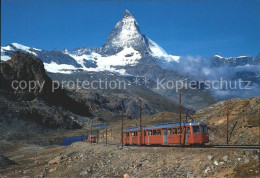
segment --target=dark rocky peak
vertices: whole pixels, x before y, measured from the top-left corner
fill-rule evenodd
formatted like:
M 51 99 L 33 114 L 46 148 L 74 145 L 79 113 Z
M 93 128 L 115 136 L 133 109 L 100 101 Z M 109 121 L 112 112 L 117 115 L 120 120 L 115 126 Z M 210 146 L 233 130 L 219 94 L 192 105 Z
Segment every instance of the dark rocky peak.
M 0 70 L 1 74 L 1 88 L 6 89 L 10 91 L 14 91 L 12 87 L 12 82 L 16 80 L 19 81 L 23 81 L 27 83 L 29 83 L 29 81 L 37 81 L 41 83 L 47 80 L 51 81 L 50 80 L 46 74 L 45 71 L 44 66 L 41 60 L 32 55 L 25 54 L 21 52 L 14 52 L 12 56 L 11 60 L 2 63 L 1 66 Z M 19 89 L 15 90 L 15 92 L 21 96 L 22 98 L 26 97 L 24 98 L 32 99 L 37 96 L 40 95 L 40 87 L 36 85 L 35 89 L 31 90 L 30 94 L 27 92 Z
M 42 99 L 50 105 L 56 105 L 61 106 L 65 109 L 69 110 L 76 114 L 86 116 L 90 116 L 89 108 L 84 101 L 77 101 L 73 96 L 69 96 L 70 92 L 60 88 L 56 85 L 53 85 L 52 81 L 49 77 L 45 72 L 44 66 L 42 61 L 34 56 L 29 54 L 25 54 L 21 52 L 15 52 L 10 60 L 1 63 L 0 70 L 1 75 L 0 78 L 1 85 L 0 86 L 0 90 L 4 90 L 8 92 L 14 96 L 15 100 L 27 101 L 31 101 L 37 98 Z M 26 87 L 22 87 L 15 88 L 11 86 L 13 81 L 23 82 L 23 86 L 27 85 Z M 30 83 L 35 82 L 35 87 L 28 88 Z M 17 87 L 18 83 L 14 86 Z M 55 90 L 53 89 L 55 86 Z
M 145 36 L 145 35 L 141 34 L 139 26 L 136 20 L 135 19 L 127 9 L 124 13 L 123 18 L 118 22 L 110 33 L 107 39 L 105 44 L 102 48 L 101 52 L 105 55 L 112 55 L 117 53 L 123 50 L 124 48 L 131 47 L 138 51 L 142 54 L 145 54 L 149 49 L 148 44 L 148 40 Z
M 125 18 L 129 17 L 133 17 L 131 13 L 126 9 L 123 16 Z

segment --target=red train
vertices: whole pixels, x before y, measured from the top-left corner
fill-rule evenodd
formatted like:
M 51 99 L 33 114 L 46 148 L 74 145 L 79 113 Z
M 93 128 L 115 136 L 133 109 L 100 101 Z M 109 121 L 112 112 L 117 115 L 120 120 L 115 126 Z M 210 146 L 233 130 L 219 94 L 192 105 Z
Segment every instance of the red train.
M 89 135 L 87 141 L 89 142 L 96 143 L 96 136 L 94 135 Z
M 146 127 L 142 127 L 140 132 L 140 127 L 131 128 L 123 131 L 123 144 L 128 145 L 173 145 L 178 144 L 187 145 L 191 145 L 208 143 L 209 141 L 209 137 L 208 133 L 207 124 L 204 122 L 182 122 L 180 128 L 180 122 L 170 122 L 172 123 L 167 123 L 159 124 L 154 126 Z M 181 142 L 180 140 L 181 137 Z

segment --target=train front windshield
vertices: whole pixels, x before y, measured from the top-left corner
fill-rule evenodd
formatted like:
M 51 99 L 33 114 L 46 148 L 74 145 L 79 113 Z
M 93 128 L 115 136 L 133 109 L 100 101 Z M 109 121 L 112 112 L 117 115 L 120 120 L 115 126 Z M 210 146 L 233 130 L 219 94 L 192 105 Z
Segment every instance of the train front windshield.
M 200 133 L 200 127 L 198 126 L 193 126 L 193 133 Z
M 193 126 L 193 133 L 197 133 L 195 134 L 202 133 L 207 133 L 207 126 L 205 125 L 201 125 L 199 126 Z
M 203 125 L 201 127 L 202 129 L 202 133 L 207 133 L 207 126 Z

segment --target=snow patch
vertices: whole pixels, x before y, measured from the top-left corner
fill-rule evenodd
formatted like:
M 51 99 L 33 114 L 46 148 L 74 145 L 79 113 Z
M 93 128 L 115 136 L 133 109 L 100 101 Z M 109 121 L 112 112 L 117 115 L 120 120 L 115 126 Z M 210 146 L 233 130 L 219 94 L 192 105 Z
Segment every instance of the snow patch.
M 141 59 L 141 54 L 137 51 L 135 50 L 131 47 L 125 47 L 123 50 L 113 55 L 109 56 L 101 56 L 100 54 L 93 52 L 90 54 L 86 54 L 80 55 L 68 53 L 68 51 L 64 52 L 69 55 L 73 58 L 81 65 L 84 70 L 89 71 L 107 71 L 119 73 L 123 75 L 125 75 L 125 69 L 116 69 L 115 66 L 123 66 L 130 65 L 132 66 L 137 64 L 139 59 Z M 97 67 L 93 68 L 86 68 L 84 65 L 84 59 L 87 60 L 91 60 L 96 62 Z
M 10 43 L 18 49 L 26 51 L 30 49 L 30 47 L 26 46 L 16 43 Z
M 250 56 L 239 56 L 236 58 L 245 58 Z
M 4 47 L 1 47 L 1 52 L 4 52 L 4 50 L 7 51 L 13 51 L 14 49 L 10 46 L 8 45 Z
M 33 48 L 31 48 L 37 51 L 43 51 L 41 49 Z
M 52 61 L 52 62 L 48 64 L 49 63 L 44 63 L 44 66 L 45 68 L 48 72 L 57 73 L 69 74 L 73 72 L 71 71 L 67 71 L 70 70 L 74 70 L 78 68 L 76 68 L 72 65 L 64 64 L 58 64 Z
M 67 53 L 69 52 L 67 51 L 64 53 L 67 54 L 76 60 L 76 62 L 82 66 L 84 68 L 82 69 L 87 69 L 84 64 L 84 60 L 90 60 L 94 61 L 100 57 L 101 57 L 101 55 L 97 53 L 93 52 L 91 54 L 87 55 L 87 54 L 80 55 Z
M 225 58 L 219 55 L 214 55 L 214 57 L 223 58 Z
M 165 50 L 153 41 L 150 39 L 148 39 L 149 42 L 150 54 L 155 57 L 165 61 L 166 62 L 171 62 L 176 61 L 174 62 L 179 62 L 180 56 L 169 55 Z
M 34 52 L 29 49 L 34 49 L 39 50 L 35 48 L 33 48 L 26 46 L 16 43 L 10 43 L 18 49 L 26 52 L 34 55 L 35 56 L 39 56 Z
M 5 56 L 1 56 L 1 61 L 6 61 L 11 59 L 11 57 L 9 56 L 7 56 L 3 55 Z
M 113 66 L 120 66 L 133 65 L 137 64 L 139 59 L 141 59 L 141 54 L 137 51 L 135 50 L 131 47 L 125 47 L 123 50 L 118 53 L 114 55 L 103 57 L 99 57 L 96 62 L 99 68 L 105 68 Z

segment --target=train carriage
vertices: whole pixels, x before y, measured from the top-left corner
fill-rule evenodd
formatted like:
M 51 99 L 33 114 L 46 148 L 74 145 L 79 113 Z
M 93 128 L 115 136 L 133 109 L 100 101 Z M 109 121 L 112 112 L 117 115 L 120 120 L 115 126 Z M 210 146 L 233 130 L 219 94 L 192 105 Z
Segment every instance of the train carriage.
M 89 135 L 87 141 L 89 142 L 96 143 L 96 136 L 94 135 Z
M 172 123 L 168 123 L 158 124 L 154 126 L 146 127 L 142 127 L 140 131 L 140 127 L 131 128 L 126 130 L 124 130 L 123 137 L 123 144 L 128 145 L 170 145 L 179 144 L 188 145 L 201 144 L 208 143 L 209 141 L 209 137 L 207 129 L 207 124 L 204 122 L 182 122 L 180 128 L 180 123 L 178 122 L 170 122 Z

